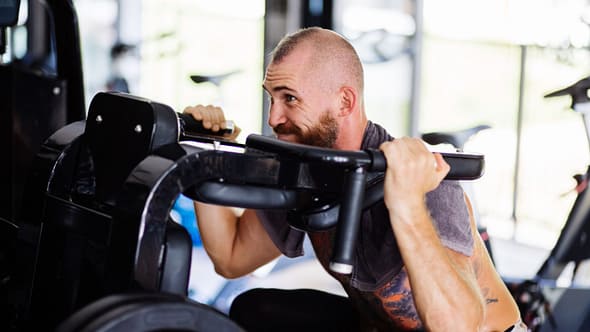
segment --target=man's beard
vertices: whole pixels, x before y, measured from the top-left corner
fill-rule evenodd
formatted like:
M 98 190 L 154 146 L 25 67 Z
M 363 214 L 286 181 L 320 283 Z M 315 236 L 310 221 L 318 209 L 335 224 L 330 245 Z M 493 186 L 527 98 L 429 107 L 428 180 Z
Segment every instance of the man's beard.
M 294 125 L 290 122 L 278 125 L 273 129 L 276 134 L 293 135 L 296 137 L 296 142 L 298 143 L 320 147 L 329 148 L 333 148 L 335 144 L 339 130 L 338 124 L 334 118 L 330 116 L 330 112 L 325 112 L 321 117 L 319 123 L 311 128 L 307 131 L 303 133 L 302 129 Z

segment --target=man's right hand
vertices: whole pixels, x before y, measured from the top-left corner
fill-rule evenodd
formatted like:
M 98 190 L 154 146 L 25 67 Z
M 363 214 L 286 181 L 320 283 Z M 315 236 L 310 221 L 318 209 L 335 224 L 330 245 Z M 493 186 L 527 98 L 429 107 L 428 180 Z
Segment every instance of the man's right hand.
M 204 128 L 216 132 L 220 130 L 225 129 L 227 125 L 225 117 L 222 108 L 211 105 L 203 106 L 205 105 L 196 105 L 194 106 L 189 106 L 184 109 L 182 113 L 189 114 L 196 120 L 201 121 Z M 234 129 L 232 133 L 222 136 L 226 139 L 231 140 L 235 140 L 241 131 L 240 128 L 234 125 Z
M 420 139 L 407 137 L 401 137 L 391 141 L 383 143 L 380 147 L 386 157 L 387 163 L 384 186 L 384 201 L 388 208 L 394 211 L 399 212 L 412 207 L 417 203 L 424 203 L 425 194 L 435 189 L 449 172 L 450 167 L 440 153 L 433 153 L 428 150 L 424 142 Z

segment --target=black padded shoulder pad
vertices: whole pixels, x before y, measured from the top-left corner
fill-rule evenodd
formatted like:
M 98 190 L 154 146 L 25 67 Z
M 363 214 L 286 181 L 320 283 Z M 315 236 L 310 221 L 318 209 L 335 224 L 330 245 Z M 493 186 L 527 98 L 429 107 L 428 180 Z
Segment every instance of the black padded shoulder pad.
M 84 135 L 92 157 L 95 168 L 96 182 L 96 192 L 98 200 L 105 200 L 116 194 L 128 175 L 134 167 L 154 150 L 161 146 L 176 142 L 179 136 L 178 118 L 175 112 L 168 106 L 135 96 L 127 94 L 114 92 L 97 93 L 91 102 L 87 119 Z

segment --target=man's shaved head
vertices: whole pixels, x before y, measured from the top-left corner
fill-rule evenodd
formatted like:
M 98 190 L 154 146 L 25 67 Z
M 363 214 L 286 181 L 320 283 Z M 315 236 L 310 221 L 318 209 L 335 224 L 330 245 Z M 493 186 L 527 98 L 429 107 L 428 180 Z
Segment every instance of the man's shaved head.
M 328 77 L 332 79 L 332 82 L 341 85 L 350 85 L 356 88 L 362 94 L 364 86 L 362 65 L 358 56 L 352 45 L 342 36 L 330 30 L 316 27 L 312 27 L 299 30 L 283 38 L 279 43 L 271 54 L 270 64 L 278 64 L 297 49 L 308 48 L 306 65 L 311 73 L 321 70 L 324 71 L 324 75 L 318 75 L 318 77 Z M 339 88 L 339 86 L 331 86 L 331 88 Z

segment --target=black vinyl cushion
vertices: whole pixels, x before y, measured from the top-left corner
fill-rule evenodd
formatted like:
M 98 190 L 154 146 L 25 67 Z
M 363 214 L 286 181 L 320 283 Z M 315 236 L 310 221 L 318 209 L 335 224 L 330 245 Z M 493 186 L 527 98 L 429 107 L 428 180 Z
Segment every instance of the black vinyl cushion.
M 243 331 L 238 325 L 230 320 L 227 316 L 213 308 L 190 300 L 184 297 L 165 293 L 142 293 L 140 294 L 126 294 L 112 295 L 97 301 L 80 310 L 59 326 L 56 332 L 91 331 L 121 331 L 125 332 L 136 331 L 218 331 L 236 332 Z
M 128 94 L 111 92 L 103 93 L 96 94 L 90 105 L 84 134 L 93 160 L 96 182 L 96 191 L 97 199 L 101 201 L 108 201 L 113 200 L 125 180 L 138 163 L 157 148 L 177 141 L 179 136 L 179 126 L 176 114 L 170 107 L 150 100 Z

